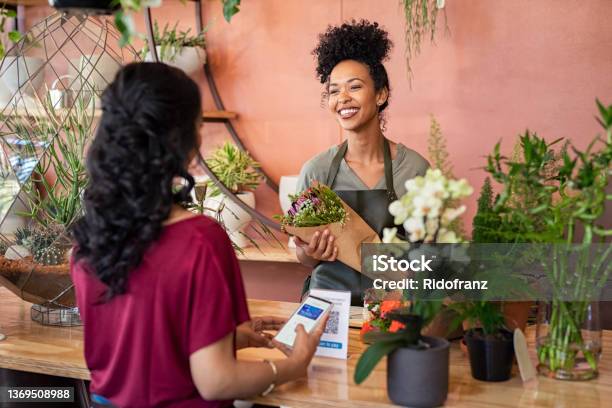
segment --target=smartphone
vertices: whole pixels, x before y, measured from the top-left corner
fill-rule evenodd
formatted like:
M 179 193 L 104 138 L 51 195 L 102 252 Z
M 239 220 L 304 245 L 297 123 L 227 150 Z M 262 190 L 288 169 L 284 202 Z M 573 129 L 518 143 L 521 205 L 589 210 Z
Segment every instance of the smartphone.
M 288 346 L 289 347 L 293 347 L 296 336 L 295 330 L 298 324 L 302 324 L 306 332 L 312 331 L 323 317 L 327 311 L 331 308 L 333 304 L 326 300 L 312 296 L 308 296 L 301 304 L 298 309 L 294 312 L 287 322 L 275 336 L 275 340 Z

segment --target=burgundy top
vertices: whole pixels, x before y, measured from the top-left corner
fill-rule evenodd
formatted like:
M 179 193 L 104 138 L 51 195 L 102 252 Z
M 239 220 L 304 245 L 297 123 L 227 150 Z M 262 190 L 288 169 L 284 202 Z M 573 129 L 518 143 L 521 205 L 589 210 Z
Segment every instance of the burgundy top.
M 218 341 L 235 330 L 236 326 L 249 319 L 245 293 L 237 259 L 228 236 L 220 225 L 210 218 L 199 216 L 165 226 L 159 239 L 145 253 L 141 265 L 130 273 L 126 294 L 117 296 L 105 303 L 99 302 L 107 287 L 85 269 L 83 262 L 71 265 L 71 271 L 77 294 L 77 301 L 84 324 L 85 358 L 91 374 L 90 392 L 106 398 L 118 407 L 171 407 L 175 408 L 216 407 L 230 405 L 227 401 L 206 401 L 201 398 L 192 380 L 188 356 L 196 351 Z

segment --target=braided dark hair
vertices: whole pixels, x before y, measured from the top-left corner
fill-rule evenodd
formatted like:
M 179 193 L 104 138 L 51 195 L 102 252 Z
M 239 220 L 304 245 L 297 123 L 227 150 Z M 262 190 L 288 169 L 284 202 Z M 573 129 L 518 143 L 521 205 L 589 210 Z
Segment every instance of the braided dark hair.
M 367 66 L 377 91 L 386 88 L 390 92 L 390 85 L 388 75 L 383 63 L 387 59 L 393 45 L 386 31 L 379 27 L 378 23 L 365 20 L 358 21 L 353 20 L 349 23 L 345 23 L 339 26 L 329 26 L 325 32 L 319 35 L 319 42 L 313 53 L 317 59 L 317 76 L 322 84 L 327 84 L 332 71 L 337 64 L 345 60 L 353 60 L 361 62 Z M 383 111 L 388 105 L 388 99 L 379 107 L 379 112 Z
M 76 241 L 75 261 L 83 260 L 99 280 L 108 286 L 107 298 L 125 293 L 129 272 L 139 265 L 146 250 L 160 236 L 163 221 L 169 216 L 173 204 L 187 201 L 195 180 L 186 170 L 190 157 L 198 147 L 196 123 L 201 114 L 201 98 L 198 86 L 181 70 L 159 63 L 134 63 L 123 67 L 102 95 L 102 115 L 96 136 L 88 152 L 87 165 L 90 180 L 84 195 L 85 215 L 76 222 L 72 232 Z M 178 192 L 173 190 L 173 180 L 179 176 L 187 182 Z

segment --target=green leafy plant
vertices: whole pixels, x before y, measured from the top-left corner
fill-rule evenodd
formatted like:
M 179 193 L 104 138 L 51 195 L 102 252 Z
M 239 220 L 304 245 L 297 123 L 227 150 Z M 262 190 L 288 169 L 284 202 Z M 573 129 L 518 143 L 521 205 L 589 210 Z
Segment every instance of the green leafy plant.
M 501 223 L 500 215 L 493 210 L 494 200 L 490 177 L 487 177 L 484 181 L 478 201 L 478 205 L 477 212 L 473 220 L 472 242 L 477 243 L 492 243 L 499 242 L 499 230 Z
M 168 24 L 165 25 L 161 33 L 157 21 L 154 24 L 154 38 L 156 46 L 160 46 L 159 59 L 165 62 L 171 62 L 175 61 L 185 47 L 194 47 L 204 49 L 206 44 L 205 36 L 206 28 L 200 33 L 193 36 L 190 28 L 185 31 L 177 31 L 178 22 L 170 29 Z M 144 60 L 149 51 L 149 47 L 147 43 L 141 52 L 141 56 Z
M 112 0 L 111 7 L 116 8 L 114 15 L 114 19 L 115 25 L 120 34 L 119 46 L 123 47 L 131 44 L 135 37 L 143 37 L 137 30 L 133 18 L 133 14 L 140 12 L 146 7 L 149 7 L 158 3 L 156 0 Z M 229 22 L 234 14 L 239 13 L 240 0 L 221 0 L 223 4 L 223 11 L 225 19 Z M 187 0 L 179 0 L 183 4 L 187 3 Z
M 605 137 L 596 136 L 584 151 L 571 146 L 572 156 L 566 148 L 559 152 L 560 164 L 551 168 L 550 164 L 556 156 L 550 147 L 561 140 L 548 143 L 537 135 L 527 133 L 521 139 L 524 160 L 514 161 L 501 155 L 498 143 L 488 159 L 487 170 L 495 180 L 503 185 L 503 189 L 495 205 L 495 210 L 501 210 L 502 220 L 511 220 L 519 226 L 518 236 L 533 242 L 553 242 L 549 256 L 543 258 L 542 263 L 553 287 L 552 310 L 547 338 L 538 345 L 538 359 L 553 372 L 559 369 L 572 369 L 581 353 L 593 370 L 597 370 L 597 358 L 584 342 L 581 327 L 591 301 L 596 299 L 612 268 L 610 257 L 612 245 L 603 245 L 601 250 L 594 250 L 592 243 L 609 241 L 612 230 L 601 224 L 607 202 L 612 201 L 612 195 L 606 192 L 611 174 L 612 152 L 612 105 L 606 106 L 597 101 L 597 105 L 600 115 L 597 119 L 605 131 Z M 517 187 L 530 189 L 537 205 L 526 212 L 507 205 Z M 570 290 L 573 300 L 569 301 L 564 297 L 568 289 L 568 282 L 572 283 Z M 579 230 L 583 233 L 579 239 L 577 234 Z M 573 246 L 576 239 L 580 245 Z M 519 179 L 523 186 L 517 186 Z
M 412 79 L 412 68 L 411 64 L 412 58 L 418 55 L 421 50 L 421 45 L 424 38 L 429 38 L 431 42 L 434 42 L 438 18 L 438 12 L 442 9 L 444 13 L 446 30 L 448 31 L 448 27 L 446 19 L 446 13 L 443 0 L 402 0 L 405 20 L 405 52 L 409 79 Z
M 505 323 L 504 316 L 499 303 L 496 303 L 477 300 L 479 301 L 470 301 L 450 304 L 449 308 L 456 312 L 456 316 L 449 332 L 454 331 L 463 321 L 467 321 L 472 328 L 481 328 L 485 337 L 493 337 L 498 334 L 505 328 Z
M 226 142 L 223 146 L 214 151 L 210 157 L 206 159 L 206 163 L 210 169 L 224 186 L 234 193 L 239 193 L 254 189 L 260 184 L 261 177 L 255 169 L 260 166 L 248 153 L 241 150 L 230 142 Z M 216 184 L 211 181 L 209 184 L 210 193 L 211 197 L 220 195 L 221 191 Z

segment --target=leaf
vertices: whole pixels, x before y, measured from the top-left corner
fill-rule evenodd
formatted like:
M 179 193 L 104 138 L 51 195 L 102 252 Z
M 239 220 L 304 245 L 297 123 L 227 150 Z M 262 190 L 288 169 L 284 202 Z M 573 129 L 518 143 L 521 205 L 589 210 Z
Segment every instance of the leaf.
M 23 37 L 21 33 L 17 31 L 12 31 L 8 33 L 8 36 L 11 42 L 16 43 L 20 41 Z
M 369 376 L 371 372 L 382 358 L 389 354 L 396 349 L 402 346 L 403 342 L 400 340 L 392 340 L 388 341 L 380 341 L 373 344 L 362 354 L 355 368 L 354 380 L 356 384 L 360 384 Z
M 239 5 L 240 7 L 241 0 L 222 0 L 223 6 L 223 13 L 224 17 L 227 22 L 230 22 L 233 16 L 239 12 L 240 10 Z

